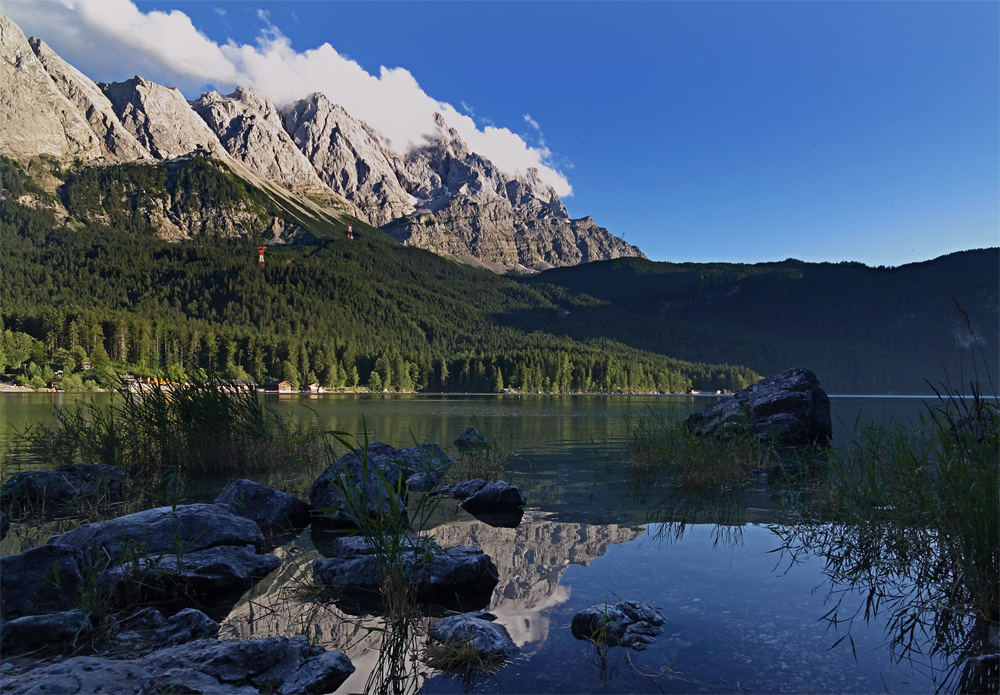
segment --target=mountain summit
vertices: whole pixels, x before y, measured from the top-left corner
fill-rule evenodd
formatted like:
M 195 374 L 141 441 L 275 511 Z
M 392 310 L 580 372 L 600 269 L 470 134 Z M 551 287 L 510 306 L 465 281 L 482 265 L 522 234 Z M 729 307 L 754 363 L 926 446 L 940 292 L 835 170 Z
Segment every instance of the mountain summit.
M 425 144 L 402 154 L 392 150 L 387 139 L 318 92 L 280 109 L 251 88 L 240 87 L 227 96 L 212 91 L 189 103 L 179 91 L 136 77 L 120 83 L 95 84 L 36 38 L 28 39 L 12 20 L 0 15 L 0 50 L 4 59 L 0 69 L 0 154 L 23 160 L 43 155 L 80 161 L 86 165 L 169 160 L 199 152 L 228 162 L 239 173 L 278 184 L 313 207 L 321 204 L 340 217 L 352 217 L 380 227 L 398 241 L 496 270 L 536 270 L 623 257 L 645 257 L 640 251 L 596 224 L 591 218 L 571 219 L 559 196 L 531 170 L 516 175 L 500 171 L 491 161 L 472 151 L 440 115 Z

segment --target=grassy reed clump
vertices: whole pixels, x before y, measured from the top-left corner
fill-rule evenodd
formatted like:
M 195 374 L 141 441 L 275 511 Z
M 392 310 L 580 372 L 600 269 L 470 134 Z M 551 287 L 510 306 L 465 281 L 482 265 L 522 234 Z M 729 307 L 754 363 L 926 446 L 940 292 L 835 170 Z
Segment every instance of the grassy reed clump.
M 731 434 L 722 438 L 698 436 L 681 420 L 650 411 L 643 416 L 626 418 L 628 464 L 633 478 L 638 481 L 650 481 L 666 476 L 673 485 L 690 488 L 729 488 L 755 481 L 754 471 L 767 471 L 774 467 L 778 459 L 776 449 L 771 442 L 759 438 L 751 432 L 735 428 Z
M 826 571 L 836 585 L 848 585 L 867 594 L 863 614 L 866 620 L 881 612 L 890 614 L 891 644 L 908 654 L 930 643 L 930 654 L 967 655 L 979 648 L 969 641 L 985 625 L 1000 626 L 1000 408 L 995 397 L 984 397 L 979 384 L 972 383 L 970 396 L 945 390 L 914 426 L 889 425 L 864 428 L 849 447 L 828 457 L 827 468 L 801 506 L 791 509 L 790 525 L 774 527 L 785 542 L 784 551 L 817 553 L 825 557 Z M 826 617 L 834 624 L 849 623 L 863 612 L 843 606 L 843 592 Z
M 479 678 L 493 674 L 506 663 L 506 658 L 501 655 L 486 658 L 476 646 L 469 642 L 427 642 L 420 658 L 426 666 L 453 677 L 462 679 L 465 690 L 469 690 Z
M 367 430 L 363 442 L 359 444 L 349 433 L 328 431 L 323 433 L 326 456 L 331 464 L 338 459 L 337 443 L 355 453 L 361 463 L 361 480 L 351 482 L 346 475 L 341 479 L 344 514 L 357 529 L 350 532 L 362 536 L 367 550 L 375 557 L 381 578 L 380 592 L 383 620 L 379 658 L 366 683 L 365 692 L 402 694 L 415 691 L 418 682 L 417 651 L 421 613 L 416 597 L 415 572 L 408 573 L 406 569 L 417 567 L 435 546 L 432 539 L 418 535 L 416 530 L 433 512 L 439 500 L 422 495 L 408 507 L 409 489 L 402 480 L 388 480 L 382 470 L 369 460 Z M 389 491 L 387 508 L 379 509 L 380 489 Z M 368 479 L 375 479 L 374 487 L 367 484 Z
M 111 404 L 100 406 L 93 404 L 55 410 L 56 426 L 37 425 L 16 436 L 10 462 L 16 463 L 18 458 L 43 461 L 52 466 L 65 466 L 77 461 L 114 465 L 124 469 L 130 482 L 150 491 L 165 486 L 178 491 L 184 480 L 202 476 L 232 477 L 273 472 L 301 461 L 310 451 L 310 439 L 292 428 L 260 400 L 254 390 L 238 390 L 228 381 L 202 379 L 191 383 L 141 385 L 133 388 L 119 387 L 113 394 Z
M 485 480 L 489 482 L 499 480 L 513 482 L 511 474 L 509 469 L 515 455 L 512 447 L 491 438 L 485 445 L 469 447 L 461 450 L 453 466 L 447 472 L 443 481 L 447 484 L 478 478 Z

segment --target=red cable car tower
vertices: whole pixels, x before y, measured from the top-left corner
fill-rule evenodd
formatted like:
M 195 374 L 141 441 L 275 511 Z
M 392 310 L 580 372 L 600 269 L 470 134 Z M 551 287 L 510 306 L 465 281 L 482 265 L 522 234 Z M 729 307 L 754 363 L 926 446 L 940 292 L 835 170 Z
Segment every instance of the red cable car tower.
M 257 247 L 258 255 L 258 261 L 259 267 L 264 267 L 265 263 L 264 258 L 264 254 L 268 247 L 262 245 Z
M 347 235 L 348 239 L 354 240 L 353 229 L 353 221 L 349 221 L 348 224 Z

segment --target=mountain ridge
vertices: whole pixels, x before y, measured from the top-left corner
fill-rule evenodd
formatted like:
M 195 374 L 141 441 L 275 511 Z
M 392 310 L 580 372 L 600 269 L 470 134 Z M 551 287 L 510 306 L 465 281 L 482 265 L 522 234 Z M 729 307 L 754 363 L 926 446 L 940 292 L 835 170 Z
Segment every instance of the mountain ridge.
M 471 151 L 438 113 L 435 133 L 429 134 L 425 144 L 402 154 L 393 151 L 383 136 L 317 92 L 281 109 L 254 90 L 240 85 L 231 93 L 207 92 L 189 103 L 179 91 L 136 76 L 121 83 L 95 83 L 57 55 L 40 38 L 27 39 L 14 22 L 0 14 L 0 44 L 5 60 L 0 76 L 5 137 L 0 142 L 0 154 L 21 160 L 45 154 L 93 165 L 140 161 L 159 161 L 199 153 L 239 163 L 255 175 L 331 209 L 332 213 L 380 226 L 400 243 L 422 247 L 497 271 L 536 270 L 626 256 L 645 257 L 639 249 L 614 236 L 588 218 L 571 219 L 557 194 L 531 171 L 514 175 L 500 171 L 491 161 Z M 178 238 L 169 228 L 165 235 Z

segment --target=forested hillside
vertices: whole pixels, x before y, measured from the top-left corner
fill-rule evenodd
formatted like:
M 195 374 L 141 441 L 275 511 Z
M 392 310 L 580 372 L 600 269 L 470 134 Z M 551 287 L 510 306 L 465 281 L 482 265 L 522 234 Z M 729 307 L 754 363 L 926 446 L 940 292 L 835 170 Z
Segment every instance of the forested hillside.
M 806 366 L 814 370 L 831 393 L 929 393 L 929 384 L 959 386 L 977 376 L 986 384 L 986 370 L 996 379 L 1000 357 L 1000 320 L 998 314 L 1000 283 L 1000 250 L 994 248 L 956 253 L 930 261 L 893 268 L 871 268 L 858 263 L 818 264 L 791 260 L 753 265 L 656 263 L 634 258 L 548 271 L 526 282 L 572 310 L 558 334 L 580 340 L 607 334 L 604 326 L 612 326 L 614 338 L 634 348 L 661 352 L 684 359 L 736 361 L 766 375 L 794 366 Z M 589 298 L 580 304 L 573 299 L 582 294 Z
M 547 290 L 397 244 L 377 229 L 355 222 L 352 241 L 343 222 L 293 208 L 283 199 L 251 186 L 210 158 L 196 157 L 171 164 L 135 164 L 62 171 L 54 163 L 36 162 L 30 176 L 12 160 L 0 160 L 0 265 L 2 272 L 3 366 L 36 384 L 47 383 L 58 369 L 79 382 L 84 364 L 95 368 L 82 376 L 106 379 L 114 370 L 181 379 L 199 369 L 249 377 L 391 390 L 657 392 L 741 388 L 759 377 L 745 367 L 674 360 L 658 350 L 634 349 L 598 333 L 581 341 L 562 334 L 565 313 Z M 185 240 L 178 243 L 160 238 L 166 220 Z M 278 226 L 303 244 L 273 244 Z M 256 245 L 270 240 L 264 268 L 258 267 Z M 573 296 L 574 306 L 589 301 Z

